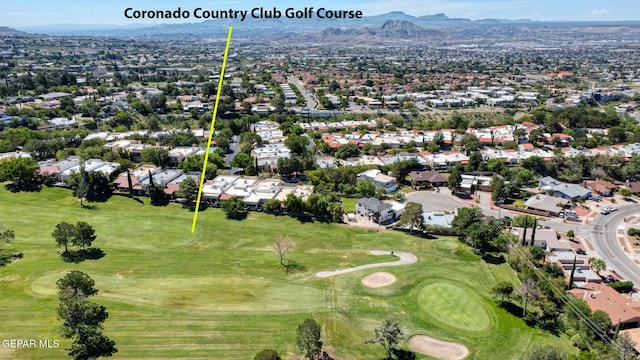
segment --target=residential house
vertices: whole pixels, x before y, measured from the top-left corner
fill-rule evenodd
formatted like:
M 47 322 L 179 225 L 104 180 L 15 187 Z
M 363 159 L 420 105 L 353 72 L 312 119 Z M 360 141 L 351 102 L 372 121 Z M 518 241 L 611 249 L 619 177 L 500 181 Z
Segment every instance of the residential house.
M 116 179 L 113 182 L 117 190 L 124 192 L 129 192 L 129 175 L 131 179 L 132 192 L 137 195 L 144 195 L 144 190 L 142 182 L 144 181 L 148 181 L 149 173 L 153 174 L 158 173 L 162 170 L 154 165 L 149 164 L 145 164 L 127 172 L 120 173 Z
M 492 179 L 492 173 L 488 172 L 478 172 L 474 173 L 461 174 L 461 182 L 459 186 L 455 191 L 459 193 L 473 194 L 476 190 L 485 191 L 492 191 L 491 181 Z
M 538 247 L 544 249 L 549 252 L 560 251 L 571 251 L 571 245 L 568 240 L 558 239 L 558 236 L 555 230 L 538 228 L 534 232 L 532 228 L 527 228 L 527 232 L 525 235 L 525 245 Z M 515 227 L 511 229 L 511 233 L 518 238 L 520 243 L 522 242 L 522 237 L 524 233 L 524 229 L 519 227 Z
M 618 186 L 610 182 L 601 180 L 585 180 L 582 185 L 585 188 L 590 190 L 594 193 L 600 196 L 607 197 L 611 197 L 618 187 Z
M 635 194 L 640 193 L 640 181 L 627 181 L 626 186 L 629 189 Z
M 566 183 L 553 189 L 554 195 L 575 201 L 579 198 L 587 199 L 591 197 L 591 191 L 579 185 L 575 184 L 570 184 Z
M 244 202 L 248 207 L 257 208 L 261 207 L 267 200 L 274 199 L 282 187 L 282 181 L 275 179 L 266 179 L 260 181 L 252 187 L 250 188 L 249 193 L 244 199 Z
M 551 177 L 545 177 L 539 180 L 539 185 L 540 189 L 548 193 L 553 194 L 553 196 L 562 197 L 574 201 L 581 197 L 587 200 L 591 195 L 591 191 L 581 186 L 576 184 L 564 183 L 557 180 Z
M 577 257 L 576 253 L 570 249 L 565 250 L 557 250 L 547 255 L 547 260 L 560 266 L 563 270 L 565 279 L 569 280 L 571 278 L 571 274 L 573 271 L 573 283 L 577 288 L 589 283 L 598 283 L 602 282 L 602 278 L 591 269 L 590 265 L 585 257 Z M 575 264 L 575 272 L 574 269 L 574 262 Z
M 605 284 L 591 283 L 586 283 L 568 291 L 577 298 L 584 300 L 589 306 L 592 311 L 601 310 L 608 314 L 612 322 L 612 330 L 617 328 L 619 324 L 621 329 L 636 328 L 640 326 L 640 311 L 638 305 L 629 299 L 627 295 L 618 293 L 617 291 Z
M 412 185 L 418 190 L 421 188 L 425 188 L 447 186 L 448 182 L 448 179 L 439 173 L 435 171 L 410 171 L 409 175 Z
M 371 220 L 379 224 L 387 222 L 393 221 L 396 217 L 392 204 L 384 203 L 379 200 L 375 198 L 362 198 L 357 201 L 356 206 L 356 213 L 367 217 Z
M 218 175 L 215 179 L 208 181 L 203 185 L 202 192 L 202 197 L 203 201 L 210 203 L 215 203 L 219 201 L 221 197 L 227 189 L 231 187 L 234 182 L 239 178 L 239 176 L 227 175 Z
M 423 212 L 424 226 L 437 226 L 447 228 L 452 228 L 451 224 L 454 218 L 455 218 L 455 214 L 451 213 L 435 212 Z
M 204 155 L 205 151 L 202 147 L 196 146 L 179 146 L 172 149 L 168 151 L 169 161 L 169 165 L 175 166 L 189 157 L 197 155 Z
M 565 205 L 569 203 L 569 200 L 552 196 L 542 194 L 538 194 L 529 198 L 524 204 L 525 208 L 528 209 L 546 212 L 550 216 L 559 216 L 563 209 Z
M 382 188 L 388 192 L 394 192 L 397 190 L 396 183 L 396 178 L 383 174 L 380 170 L 376 169 L 372 169 L 361 173 L 357 175 L 358 180 L 367 180 L 373 182 L 376 187 Z

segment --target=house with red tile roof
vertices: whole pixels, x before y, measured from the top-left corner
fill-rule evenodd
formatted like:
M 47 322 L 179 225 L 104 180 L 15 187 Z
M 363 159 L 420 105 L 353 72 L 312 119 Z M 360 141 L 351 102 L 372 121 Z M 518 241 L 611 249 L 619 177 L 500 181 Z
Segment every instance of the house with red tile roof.
M 600 310 L 608 314 L 612 322 L 612 329 L 615 329 L 619 323 L 621 329 L 636 328 L 640 326 L 640 303 L 632 301 L 627 295 L 619 293 L 614 289 L 603 283 L 586 283 L 577 288 L 567 291 L 577 298 L 584 300 L 589 306 L 592 311 Z

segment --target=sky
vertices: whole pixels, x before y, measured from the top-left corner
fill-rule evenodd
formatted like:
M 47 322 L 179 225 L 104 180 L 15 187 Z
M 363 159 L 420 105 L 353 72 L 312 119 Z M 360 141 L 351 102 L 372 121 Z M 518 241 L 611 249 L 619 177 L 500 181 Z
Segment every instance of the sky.
M 271 1 L 249 0 L 58 0 L 2 0 L 2 10 L 0 14 L 0 25 L 18 28 L 25 26 L 60 24 L 115 24 L 122 25 L 136 23 L 196 22 L 201 20 L 192 18 L 185 20 L 169 21 L 165 19 L 157 20 L 127 19 L 124 15 L 124 10 L 130 7 L 137 10 L 175 10 L 179 7 L 190 12 L 199 7 L 210 10 L 250 10 L 257 7 L 285 9 L 291 7 L 298 9 L 309 7 L 342 10 L 361 10 L 365 16 L 376 15 L 393 11 L 400 11 L 416 16 L 443 13 L 450 17 L 463 17 L 475 20 L 487 18 L 504 19 L 526 19 L 549 21 L 584 20 L 640 20 L 640 8 L 638 0 L 449 0 L 337 0 L 303 1 L 297 0 Z

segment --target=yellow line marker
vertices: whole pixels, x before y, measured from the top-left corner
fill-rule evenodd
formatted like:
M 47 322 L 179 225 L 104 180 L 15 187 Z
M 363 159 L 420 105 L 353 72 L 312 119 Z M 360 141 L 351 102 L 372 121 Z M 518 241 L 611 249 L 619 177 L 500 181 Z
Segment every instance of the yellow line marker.
M 191 229 L 192 234 L 195 230 L 199 209 L 207 166 L 215 124 L 221 91 L 224 75 L 228 54 L 232 31 L 232 27 L 229 27 L 223 59 L 219 80 L 212 119 L 210 127 L 210 131 L 208 139 L 202 172 L 200 178 L 199 190 L 196 202 L 196 206 Z

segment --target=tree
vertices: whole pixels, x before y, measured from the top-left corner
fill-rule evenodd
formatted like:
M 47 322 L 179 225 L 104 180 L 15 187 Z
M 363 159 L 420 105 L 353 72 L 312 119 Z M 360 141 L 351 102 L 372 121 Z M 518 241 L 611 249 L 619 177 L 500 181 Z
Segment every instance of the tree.
M 69 355 L 73 358 L 77 360 L 94 359 L 98 357 L 110 357 L 118 351 L 115 346 L 115 342 L 104 335 L 100 331 L 84 327 L 78 330 L 78 340 L 74 342 L 69 350 Z
M 56 311 L 59 319 L 64 321 L 60 331 L 63 338 L 74 339 L 71 348 L 67 349 L 70 356 L 75 359 L 80 360 L 94 359 L 103 356 L 111 356 L 118 351 L 115 346 L 115 342 L 102 334 L 102 323 L 109 317 L 105 307 L 89 301 L 88 298 L 94 295 L 99 291 L 94 287 L 94 281 L 86 273 L 74 270 L 57 281 L 59 305 Z
M 526 238 L 528 223 L 528 217 L 524 217 L 525 220 L 523 228 L 522 242 L 522 246 L 526 246 Z
M 501 305 L 503 304 L 505 297 L 510 297 L 514 290 L 514 289 L 513 285 L 509 282 L 508 281 L 504 281 L 495 285 L 491 290 L 492 293 L 497 296 L 501 296 Z
M 90 201 L 103 200 L 111 196 L 112 190 L 109 180 L 103 173 L 94 171 L 86 172 L 82 165 L 80 171 L 72 173 L 67 183 L 73 190 L 73 195 L 81 200 L 81 206 L 82 204 L 82 199 L 85 198 Z
M 328 197 L 320 194 L 314 193 L 307 198 L 306 205 L 306 209 L 311 213 L 316 216 L 324 216 L 328 215 L 329 201 Z
M 405 207 L 405 209 L 401 216 L 400 220 L 402 225 L 410 225 L 410 234 L 416 228 L 420 230 L 424 230 L 425 226 L 424 224 L 423 211 L 422 205 L 418 203 L 412 202 L 408 202 Z
M 281 210 L 282 202 L 278 200 L 274 199 L 269 199 L 262 204 L 262 208 L 265 212 L 274 213 L 278 212 Z
M 374 195 L 376 191 L 376 187 L 374 183 L 372 181 L 366 180 L 358 180 L 356 190 L 357 195 L 365 196 L 369 197 Z
M 0 231 L 0 244 L 3 243 L 9 243 L 15 239 L 15 233 L 14 231 L 10 229 L 7 229 L 3 231 Z
M 534 280 L 529 278 L 527 278 L 522 281 L 522 286 L 518 290 L 519 295 L 522 297 L 523 303 L 523 318 L 526 314 L 527 306 L 529 302 L 538 298 L 538 290 L 536 284 Z
M 80 171 L 72 174 L 75 179 L 70 178 L 69 184 L 73 191 L 73 195 L 79 199 L 81 207 L 84 207 L 83 200 L 87 197 L 89 189 L 87 178 L 87 174 L 84 168 L 84 162 L 81 162 L 80 167 Z
M 452 228 L 459 234 L 463 234 L 468 227 L 475 223 L 479 223 L 483 216 L 482 209 L 475 207 L 464 207 L 459 209 L 451 224 Z
M 128 183 L 129 195 L 131 197 L 133 197 L 133 187 L 131 174 L 128 168 L 127 170 L 127 179 Z
M 52 235 L 55 240 L 57 245 L 64 245 L 65 249 L 65 253 L 68 253 L 68 245 L 74 237 L 74 226 L 66 222 L 61 222 L 56 225 Z
M 366 341 L 366 343 L 375 343 L 379 344 L 384 348 L 387 353 L 387 359 L 389 360 L 393 359 L 393 353 L 397 350 L 397 346 L 403 333 L 399 327 L 397 322 L 393 319 L 386 319 L 381 326 L 375 328 L 374 333 L 374 337 Z
M 510 233 L 502 233 L 491 240 L 491 244 L 500 252 L 506 252 L 510 246 L 518 242 L 518 238 L 514 234 Z
M 329 208 L 328 209 L 330 218 L 332 222 L 340 222 L 343 220 L 344 210 L 342 202 L 338 201 L 334 201 L 329 204 Z
M 570 289 L 572 289 L 573 288 L 574 278 L 576 267 L 576 256 L 574 256 L 574 258 L 571 271 L 569 280 L 567 288 Z
M 531 237 L 531 245 L 533 246 L 535 242 L 535 237 L 537 226 L 537 218 L 535 218 L 533 223 Z
M 84 249 L 89 246 L 91 246 L 92 242 L 96 239 L 95 229 L 89 224 L 82 221 L 78 221 L 74 227 L 73 236 L 71 240 L 72 244 L 78 246 L 82 247 Z
M 595 310 L 591 315 L 590 317 L 591 321 L 595 324 L 597 328 L 601 329 L 604 331 L 608 331 L 612 326 L 612 321 L 608 314 L 605 312 L 601 310 Z
M 61 330 L 63 337 L 70 338 L 77 334 L 79 335 L 86 332 L 92 328 L 96 328 L 108 318 L 108 314 L 105 307 L 89 301 L 85 298 L 83 299 L 70 298 L 66 299 L 61 299 L 57 309 L 57 314 L 60 319 L 64 321 Z
M 167 150 L 163 148 L 157 147 L 149 147 L 151 148 L 146 148 L 142 150 L 140 154 L 143 162 L 153 163 L 155 165 L 161 168 L 165 167 L 169 162 L 169 155 Z
M 322 350 L 321 333 L 320 325 L 312 319 L 306 318 L 303 323 L 298 326 L 296 334 L 296 346 L 298 351 L 303 354 L 306 358 L 311 360 L 315 359 L 320 355 Z
M 58 298 L 61 300 L 71 299 L 82 300 L 94 295 L 99 291 L 94 287 L 95 283 L 93 279 L 90 278 L 88 274 L 77 270 L 72 270 L 67 274 L 56 282 L 58 289 Z
M 163 94 L 159 96 L 154 96 L 148 99 L 151 108 L 155 110 L 162 109 L 166 109 L 166 103 L 167 97 Z
M 228 138 L 221 136 L 219 136 L 215 138 L 215 143 L 216 147 L 222 149 L 225 153 L 229 151 L 230 147 L 230 141 Z
M 569 239 L 573 240 L 575 236 L 575 234 L 573 230 L 568 230 L 566 234 Z
M 605 262 L 603 259 L 595 258 L 591 257 L 590 260 L 591 268 L 595 270 L 598 275 L 599 275 L 601 271 L 605 270 L 607 267 Z
M 240 219 L 244 217 L 246 213 L 243 201 L 233 196 L 230 200 L 224 200 L 221 202 L 221 206 L 225 214 L 228 219 Z
M 264 349 L 258 353 L 254 358 L 254 360 L 281 360 L 281 358 L 278 353 L 277 351 L 270 349 Z
M 623 333 L 616 337 L 615 341 L 617 346 L 621 350 L 623 357 L 621 358 L 625 359 L 632 359 L 635 352 L 635 348 L 636 342 L 632 340 L 632 339 L 628 333 Z
M 240 152 L 232 159 L 230 164 L 231 166 L 240 168 L 245 169 L 250 164 L 252 160 L 251 156 L 245 153 Z
M 527 355 L 526 360 L 563 360 L 567 359 L 566 354 L 560 349 L 548 344 L 543 345 L 539 345 L 533 348 Z
M 178 196 L 186 199 L 187 202 L 192 202 L 198 194 L 199 187 L 194 178 L 189 176 L 180 183 L 177 193 Z
M 335 154 L 337 158 L 341 159 L 345 159 L 353 157 L 356 157 L 360 155 L 360 148 L 355 144 L 345 144 L 339 148 Z
M 284 267 L 288 272 L 288 264 L 284 264 L 284 259 L 287 253 L 294 248 L 295 242 L 291 238 L 287 237 L 282 238 L 279 235 L 276 239 L 272 247 L 274 251 L 278 254 L 279 258 L 279 264 Z
M 17 190 L 34 190 L 39 187 L 41 178 L 38 173 L 39 167 L 38 163 L 34 159 L 23 157 L 18 157 L 10 160 L 0 162 L 0 180 L 10 181 L 13 183 L 13 187 Z
M 496 237 L 500 234 L 501 228 L 485 222 L 476 222 L 468 226 L 463 233 L 459 236 L 478 253 L 488 250 Z
M 306 147 L 309 143 L 309 139 L 305 136 L 293 135 L 289 135 L 285 141 L 285 146 L 290 149 L 292 153 L 300 155 L 307 151 Z
M 544 249 L 541 248 L 536 246 L 531 245 L 530 250 L 532 260 L 538 261 L 538 262 L 544 259 L 545 257 L 545 253 Z
M 448 183 L 448 189 L 452 191 L 453 194 L 459 187 L 462 181 L 462 178 L 460 173 L 458 169 L 454 168 L 451 172 Z
M 491 183 L 492 189 L 492 199 L 493 201 L 497 201 L 504 200 L 504 196 L 503 191 L 504 193 L 505 184 L 504 180 L 501 175 L 495 174 L 492 177 Z
M 610 141 L 614 144 L 618 144 L 625 143 L 627 138 L 627 133 L 623 126 L 613 126 L 611 127 L 610 127 L 608 132 L 607 135 L 608 136 Z
M 292 193 L 288 193 L 286 198 L 284 202 L 285 207 L 288 213 L 291 214 L 299 214 L 303 213 L 304 209 L 304 202 L 301 197 L 299 197 Z

